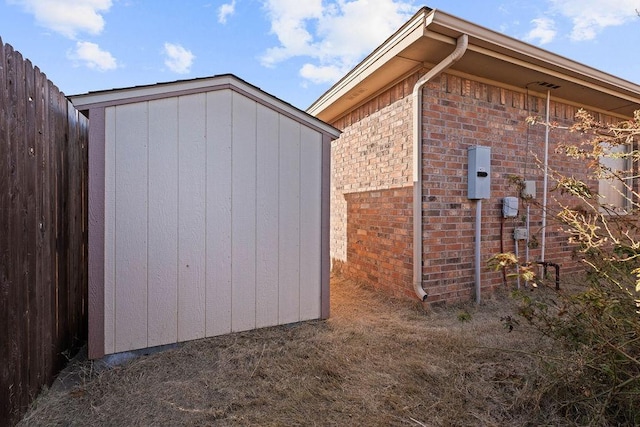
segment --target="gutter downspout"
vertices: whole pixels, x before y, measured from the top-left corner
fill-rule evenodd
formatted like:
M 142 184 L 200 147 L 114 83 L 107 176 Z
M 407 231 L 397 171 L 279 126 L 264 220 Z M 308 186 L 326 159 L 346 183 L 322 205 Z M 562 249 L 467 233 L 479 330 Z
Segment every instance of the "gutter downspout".
M 422 89 L 425 84 L 448 68 L 460 59 L 466 51 L 468 46 L 468 34 L 463 34 L 457 39 L 456 48 L 452 53 L 431 69 L 415 83 L 412 94 L 413 110 L 413 279 L 414 291 L 420 300 L 425 301 L 428 296 L 422 286 L 422 256 L 423 252 L 422 241 L 422 159 L 422 97 Z

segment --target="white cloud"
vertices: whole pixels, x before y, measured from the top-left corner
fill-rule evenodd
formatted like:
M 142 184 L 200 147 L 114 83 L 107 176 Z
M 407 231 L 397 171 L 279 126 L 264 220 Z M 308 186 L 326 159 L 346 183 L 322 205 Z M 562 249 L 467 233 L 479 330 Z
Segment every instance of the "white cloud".
M 309 0 L 301 3 L 296 0 L 267 0 L 266 6 L 271 24 L 271 32 L 277 36 L 281 46 L 269 48 L 262 58 L 263 65 L 270 66 L 292 57 L 313 55 L 313 36 L 309 31 L 307 27 L 310 20 L 316 20 L 322 17 L 323 8 L 321 0 Z
M 280 45 L 269 48 L 261 58 L 262 65 L 271 66 L 293 57 L 306 57 L 310 59 L 300 70 L 300 75 L 312 82 L 319 83 L 332 82 L 336 80 L 401 26 L 417 9 L 412 0 L 340 0 L 334 1 L 310 0 L 303 2 L 296 0 L 265 0 L 265 6 L 271 25 L 271 32 L 277 36 Z
M 573 28 L 570 36 L 573 41 L 590 40 L 595 38 L 598 33 L 607 27 L 622 25 L 633 20 L 638 18 L 636 10 L 640 8 L 640 1 L 636 0 L 550 0 L 555 11 L 564 16 L 572 20 Z
M 21 5 L 27 12 L 33 14 L 38 24 L 72 39 L 79 33 L 84 32 L 95 35 L 100 33 L 104 27 L 104 20 L 102 14 L 108 11 L 112 5 L 112 0 L 9 0 L 9 3 Z
M 172 71 L 179 74 L 188 74 L 195 58 L 195 55 L 190 51 L 178 44 L 167 43 L 164 44 L 164 54 L 166 57 L 164 62 L 167 67 Z
M 340 68 L 335 65 L 319 66 L 307 63 L 302 66 L 299 73 L 305 79 L 313 83 L 318 84 L 331 83 L 336 81 L 345 74 L 348 70 Z
M 232 0 L 231 3 L 227 3 L 220 6 L 218 10 L 218 22 L 222 24 L 226 24 L 227 20 L 228 17 L 233 15 L 235 12 L 235 7 L 236 1 Z
M 536 42 L 536 41 L 540 44 L 546 44 L 551 42 L 555 37 L 557 33 L 555 29 L 555 23 L 552 19 L 548 18 L 538 18 L 531 21 L 534 27 L 526 36 L 525 38 L 527 41 Z
M 68 55 L 70 59 L 83 62 L 88 68 L 100 71 L 106 71 L 116 69 L 118 66 L 116 59 L 108 52 L 101 49 L 97 44 L 89 42 L 78 41 L 76 44 L 76 50 Z

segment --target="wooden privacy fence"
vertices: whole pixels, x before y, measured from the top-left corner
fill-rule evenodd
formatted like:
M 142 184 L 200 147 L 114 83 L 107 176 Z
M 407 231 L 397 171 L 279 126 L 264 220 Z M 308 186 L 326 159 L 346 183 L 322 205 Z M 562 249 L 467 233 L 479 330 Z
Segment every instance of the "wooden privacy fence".
M 50 384 L 72 350 L 86 338 L 87 262 L 87 157 L 88 123 L 46 76 L 0 39 L 0 425 L 12 425 L 18 420 L 43 385 Z

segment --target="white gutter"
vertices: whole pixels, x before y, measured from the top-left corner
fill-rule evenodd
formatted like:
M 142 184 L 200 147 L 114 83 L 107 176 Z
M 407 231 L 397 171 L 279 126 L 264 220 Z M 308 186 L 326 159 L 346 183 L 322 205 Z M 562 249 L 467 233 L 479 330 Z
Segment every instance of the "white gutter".
M 418 80 L 414 86 L 412 95 L 413 107 L 413 280 L 414 290 L 419 299 L 425 301 L 428 296 L 422 286 L 422 257 L 423 251 L 422 234 L 422 137 L 422 89 L 425 84 L 448 68 L 460 59 L 466 51 L 468 46 L 468 34 L 462 34 L 457 40 L 455 50 Z

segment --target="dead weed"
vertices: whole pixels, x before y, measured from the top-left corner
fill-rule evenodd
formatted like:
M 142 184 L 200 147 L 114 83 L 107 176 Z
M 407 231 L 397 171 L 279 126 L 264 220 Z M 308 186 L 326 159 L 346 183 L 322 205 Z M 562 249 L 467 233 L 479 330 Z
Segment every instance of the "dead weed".
M 566 424 L 564 420 L 546 420 L 537 406 L 535 372 L 541 359 L 535 355 L 549 351 L 549 345 L 522 325 L 509 333 L 499 318 L 512 313 L 512 302 L 506 297 L 497 297 L 477 307 L 471 304 L 458 307 L 427 309 L 418 303 L 397 299 L 335 276 L 332 281 L 331 318 L 327 321 L 316 321 L 239 333 L 186 343 L 177 348 L 138 358 L 118 367 L 98 372 L 90 361 L 75 366 L 78 383 L 70 388 L 45 390 L 21 422 L 21 426 L 68 425 L 188 425 L 337 426 L 351 425 L 382 426 L 436 426 Z M 462 309 L 466 313 L 462 322 L 459 314 Z

